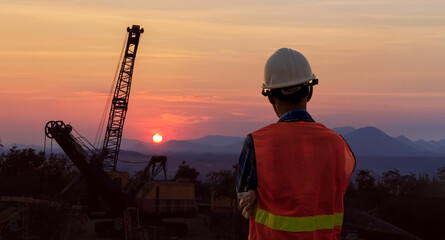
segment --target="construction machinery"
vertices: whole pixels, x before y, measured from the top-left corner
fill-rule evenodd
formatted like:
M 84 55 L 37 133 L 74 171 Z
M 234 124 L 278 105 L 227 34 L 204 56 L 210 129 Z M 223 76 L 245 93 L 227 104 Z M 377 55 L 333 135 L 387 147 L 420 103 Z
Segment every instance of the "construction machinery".
M 72 126 L 61 121 L 49 121 L 45 127 L 45 136 L 55 140 L 76 166 L 86 181 L 87 188 L 93 193 L 99 196 L 101 201 L 108 205 L 108 214 L 123 223 L 121 228 L 115 229 L 115 222 L 99 222 L 96 226 L 96 233 L 103 234 L 113 234 L 117 231 L 123 233 L 126 239 L 138 239 L 137 234 L 139 225 L 148 225 L 162 228 L 167 224 L 162 222 L 160 217 L 169 214 L 173 216 L 178 215 L 185 216 L 195 214 L 194 199 L 194 183 L 180 183 L 178 188 L 187 194 L 178 198 L 186 201 L 184 207 L 178 208 L 172 205 L 172 199 L 168 199 L 165 194 L 160 193 L 160 189 L 172 189 L 160 183 L 153 184 L 154 177 L 163 170 L 164 174 L 164 180 L 166 180 L 165 164 L 167 160 L 165 156 L 153 156 L 143 171 L 135 178 L 130 181 L 128 173 L 123 173 L 116 170 L 124 122 L 127 110 L 134 65 L 140 36 L 145 31 L 137 25 L 133 25 L 132 28 L 127 28 L 128 36 L 125 47 L 122 63 L 115 87 L 108 119 L 103 146 L 101 150 L 97 150 L 88 140 L 76 132 Z M 183 236 L 187 231 L 186 225 L 182 224 L 167 223 L 170 232 L 175 231 L 169 235 Z M 129 184 L 123 184 L 123 180 Z M 75 136 L 75 132 L 80 136 Z
M 135 228 L 134 224 L 141 225 L 146 224 L 160 228 L 165 228 L 166 223 L 161 222 L 161 217 L 170 216 L 192 216 L 195 214 L 194 199 L 194 184 L 189 183 L 156 182 L 152 179 L 164 169 L 164 179 L 166 179 L 165 170 L 166 156 L 153 156 L 147 165 L 138 177 L 128 183 L 124 188 L 113 180 L 109 173 L 105 172 L 100 164 L 104 156 L 103 154 L 89 154 L 82 146 L 74 135 L 72 134 L 73 128 L 61 121 L 49 121 L 45 128 L 46 135 L 57 142 L 66 154 L 73 162 L 85 178 L 88 186 L 94 190 L 101 198 L 105 202 L 109 205 L 108 214 L 116 219 L 125 223 L 121 229 L 114 229 L 113 231 L 109 228 L 115 226 L 110 222 L 96 225 L 96 232 L 103 235 L 114 234 L 118 231 L 122 231 Z M 169 234 L 184 236 L 187 232 L 187 229 L 185 225 L 168 223 L 170 229 L 174 229 L 174 232 Z M 173 199 L 178 200 L 178 191 L 180 195 L 181 207 L 172 203 Z M 172 191 L 172 184 L 176 196 L 168 198 L 169 190 Z M 164 192 L 161 196 L 160 189 Z
M 103 148 L 106 152 L 103 162 L 104 169 L 111 171 L 116 171 L 116 167 L 119 154 L 120 145 L 122 137 L 122 133 L 128 106 L 134 65 L 138 47 L 140 35 L 145 31 L 138 25 L 133 25 L 131 29 L 127 27 L 128 36 L 122 62 L 120 71 L 114 92 L 106 130 L 105 137 L 103 144 Z
M 71 125 L 67 125 L 61 121 L 51 121 L 46 124 L 45 130 L 46 136 L 56 141 L 65 153 L 71 160 L 85 178 L 89 187 L 95 190 L 105 201 L 111 205 L 111 209 L 118 214 L 122 212 L 126 208 L 135 206 L 134 199 L 122 191 L 120 186 L 118 186 L 104 170 L 101 163 L 105 155 L 103 153 L 95 155 L 87 152 L 71 133 L 72 129 Z
M 122 60 L 118 77 L 117 76 L 116 83 L 109 113 L 104 142 L 101 150 L 96 149 L 87 139 L 81 136 L 76 137 L 71 134 L 73 127 L 70 125 L 66 125 L 61 121 L 52 121 L 48 122 L 45 128 L 45 133 L 49 138 L 54 139 L 68 156 L 75 164 L 81 173 L 85 176 L 88 183 L 87 187 L 92 192 L 99 191 L 99 195 L 107 202 L 111 203 L 113 209 L 120 211 L 123 207 L 128 207 L 134 205 L 129 198 L 124 194 L 119 189 L 108 176 L 107 172 L 115 172 L 119 153 L 125 119 L 128 108 L 129 99 L 134 66 L 138 48 L 140 36 L 145 30 L 138 25 L 133 25 L 131 28 L 127 27 L 127 35 L 122 54 Z M 89 150 L 89 154 L 86 150 L 85 149 Z M 106 199 L 113 199 L 109 201 Z

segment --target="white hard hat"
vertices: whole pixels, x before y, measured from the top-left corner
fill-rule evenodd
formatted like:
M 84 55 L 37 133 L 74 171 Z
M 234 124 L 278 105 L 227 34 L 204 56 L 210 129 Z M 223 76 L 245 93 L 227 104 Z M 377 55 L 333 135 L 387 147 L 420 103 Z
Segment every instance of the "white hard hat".
M 305 83 L 313 83 L 312 85 L 318 84 L 318 81 L 313 73 L 307 60 L 304 55 L 294 50 L 287 48 L 281 48 L 274 53 L 268 60 L 265 65 L 264 74 L 264 82 L 262 86 L 263 90 L 269 89 L 274 89 L 288 87 L 297 85 Z

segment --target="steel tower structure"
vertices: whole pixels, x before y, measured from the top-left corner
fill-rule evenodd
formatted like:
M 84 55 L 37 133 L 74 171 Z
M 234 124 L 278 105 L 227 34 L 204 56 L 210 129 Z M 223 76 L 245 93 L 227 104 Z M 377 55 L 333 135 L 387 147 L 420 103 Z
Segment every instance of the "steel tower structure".
M 128 106 L 133 70 L 140 36 L 145 30 L 138 25 L 133 25 L 131 29 L 127 27 L 128 36 L 119 75 L 116 84 L 110 110 L 103 146 L 103 150 L 107 153 L 103 161 L 103 167 L 105 171 L 115 171 L 117 163 L 125 118 Z

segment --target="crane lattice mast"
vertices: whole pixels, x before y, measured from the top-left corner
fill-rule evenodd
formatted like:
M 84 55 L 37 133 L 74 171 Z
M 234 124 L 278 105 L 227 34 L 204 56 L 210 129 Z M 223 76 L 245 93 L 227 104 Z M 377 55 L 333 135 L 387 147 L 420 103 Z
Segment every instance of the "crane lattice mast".
M 109 117 L 103 145 L 103 150 L 107 150 L 107 154 L 103 162 L 103 168 L 107 171 L 115 171 L 117 163 L 125 118 L 128 107 L 128 103 L 132 78 L 134 65 L 139 42 L 140 35 L 145 30 L 138 25 L 133 25 L 131 29 L 127 27 L 128 36 L 120 72 L 117 80 L 109 114 Z

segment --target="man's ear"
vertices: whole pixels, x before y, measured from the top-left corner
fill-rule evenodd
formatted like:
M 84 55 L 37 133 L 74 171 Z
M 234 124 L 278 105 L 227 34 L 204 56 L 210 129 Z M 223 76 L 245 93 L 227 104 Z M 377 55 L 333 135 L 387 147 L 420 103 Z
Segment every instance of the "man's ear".
M 311 99 L 313 94 L 313 86 L 310 86 L 309 89 L 307 97 L 307 101 L 308 103 Z
M 268 95 L 268 99 L 271 104 L 274 105 L 275 103 L 275 98 L 270 95 Z

